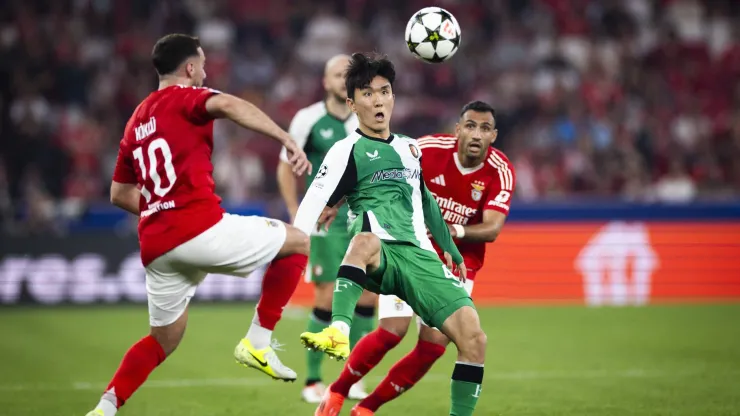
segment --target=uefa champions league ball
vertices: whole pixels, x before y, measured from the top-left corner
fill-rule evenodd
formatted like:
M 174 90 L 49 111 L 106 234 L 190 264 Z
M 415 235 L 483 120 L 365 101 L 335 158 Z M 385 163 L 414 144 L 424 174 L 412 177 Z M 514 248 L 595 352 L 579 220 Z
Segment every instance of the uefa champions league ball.
M 426 7 L 415 13 L 408 22 L 405 33 L 405 37 L 407 45 L 412 54 L 418 58 L 430 63 L 439 63 L 450 59 L 457 51 L 460 45 L 461 37 L 461 29 L 455 17 L 447 11 L 438 7 Z

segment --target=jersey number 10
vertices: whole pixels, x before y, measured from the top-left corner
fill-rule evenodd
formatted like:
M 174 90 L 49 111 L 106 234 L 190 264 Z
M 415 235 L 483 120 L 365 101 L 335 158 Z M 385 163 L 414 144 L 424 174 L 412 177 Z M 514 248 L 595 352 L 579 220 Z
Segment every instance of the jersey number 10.
M 148 144 L 147 154 L 149 161 L 149 165 L 148 174 L 153 184 L 153 191 L 156 196 L 163 197 L 172 189 L 177 178 L 172 161 L 172 154 L 169 146 L 167 142 L 164 138 L 157 138 Z M 144 183 L 141 188 L 141 193 L 148 204 L 152 198 L 151 192 L 146 188 L 147 172 L 143 149 L 142 147 L 138 147 L 133 152 L 133 156 L 138 162 Z M 166 187 L 162 187 L 162 179 L 158 172 L 158 161 L 156 152 L 158 149 L 162 153 L 164 168 L 168 184 Z

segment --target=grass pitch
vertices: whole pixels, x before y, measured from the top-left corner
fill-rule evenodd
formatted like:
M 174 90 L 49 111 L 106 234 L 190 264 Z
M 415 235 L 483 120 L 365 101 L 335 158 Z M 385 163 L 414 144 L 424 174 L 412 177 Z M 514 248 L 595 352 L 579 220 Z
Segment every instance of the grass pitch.
M 740 305 L 656 306 L 641 308 L 531 307 L 481 309 L 481 318 L 489 338 L 485 380 L 476 415 L 566 415 L 570 416 L 641 415 L 740 415 Z M 0 308 L 0 415 L 82 416 L 94 406 L 128 346 L 146 333 L 148 320 L 145 305 L 117 307 L 63 308 Z M 195 304 L 191 309 L 189 328 L 182 346 L 150 378 L 120 412 L 121 416 L 262 415 L 312 415 L 316 407 L 300 402 L 301 380 L 294 384 L 280 383 L 234 364 L 232 349 L 247 330 L 253 311 L 252 305 L 215 305 Z M 456 358 L 454 346 L 416 387 L 379 411 L 378 415 L 447 415 L 449 403 L 449 378 Z M 305 327 L 307 311 L 289 310 L 274 335 L 288 348 L 279 356 L 303 377 L 305 356 L 297 337 Z M 371 387 L 378 382 L 393 362 L 412 348 L 414 330 L 367 378 Z M 324 369 L 327 382 L 337 375 L 341 364 L 326 359 Z M 348 414 L 352 402 L 348 402 L 343 413 Z

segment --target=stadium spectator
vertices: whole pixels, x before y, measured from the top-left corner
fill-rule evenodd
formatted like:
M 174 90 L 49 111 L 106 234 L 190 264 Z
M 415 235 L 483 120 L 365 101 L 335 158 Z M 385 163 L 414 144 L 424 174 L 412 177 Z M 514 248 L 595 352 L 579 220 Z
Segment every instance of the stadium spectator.
M 609 197 L 639 201 L 663 200 L 680 201 L 737 196 L 740 188 L 740 3 L 732 0 L 543 0 L 438 2 L 455 14 L 463 30 L 462 49 L 444 65 L 426 65 L 404 50 L 403 33 L 407 17 L 425 4 L 419 1 L 296 0 L 292 1 L 133 0 L 124 2 L 23 0 L 8 2 L 0 12 L 0 198 L 4 229 L 25 232 L 60 228 L 90 205 L 107 202 L 106 191 L 123 125 L 137 103 L 156 85 L 149 59 L 151 43 L 163 33 L 175 31 L 199 34 L 208 53 L 208 85 L 236 91 L 264 108 L 285 127 L 298 109 L 319 99 L 322 92 L 317 83 L 325 57 L 341 52 L 376 49 L 389 54 L 400 70 L 393 130 L 414 136 L 451 129 L 460 103 L 478 99 L 494 103 L 500 115 L 498 145 L 512 158 L 520 174 L 519 198 L 530 200 L 581 197 Z M 272 178 L 279 149 L 268 141 L 245 141 L 227 128 L 216 127 L 216 174 L 228 178 L 220 191 L 226 202 L 265 201 L 270 208 L 278 194 Z

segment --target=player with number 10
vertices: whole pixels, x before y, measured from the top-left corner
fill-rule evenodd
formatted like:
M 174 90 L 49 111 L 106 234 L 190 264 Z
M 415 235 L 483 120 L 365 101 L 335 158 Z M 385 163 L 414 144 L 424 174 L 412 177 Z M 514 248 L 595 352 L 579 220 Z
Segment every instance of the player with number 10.
M 212 175 L 213 123 L 216 118 L 228 118 L 242 127 L 255 130 L 280 142 L 286 149 L 294 173 L 300 175 L 312 168 L 305 154 L 287 133 L 255 106 L 234 96 L 202 87 L 205 76 L 205 56 L 198 39 L 187 35 L 173 34 L 161 38 L 154 46 L 152 60 L 159 77 L 159 88 L 148 96 L 135 110 L 125 127 L 111 186 L 111 200 L 113 204 L 140 217 L 138 228 L 142 262 L 145 267 L 150 333 L 130 347 L 97 406 L 87 416 L 112 416 L 146 380 L 150 373 L 176 349 L 183 337 L 187 323 L 187 307 L 199 284 L 209 272 L 245 277 L 260 266 L 271 263 L 264 276 L 261 297 L 252 323 L 245 337 L 237 345 L 233 355 L 240 364 L 254 368 L 275 379 L 294 382 L 296 373 L 281 363 L 276 354 L 271 335 L 306 266 L 309 244 L 307 234 L 293 227 L 268 218 L 225 214 L 220 205 Z M 93 335 L 102 337 L 106 328 L 100 328 Z

